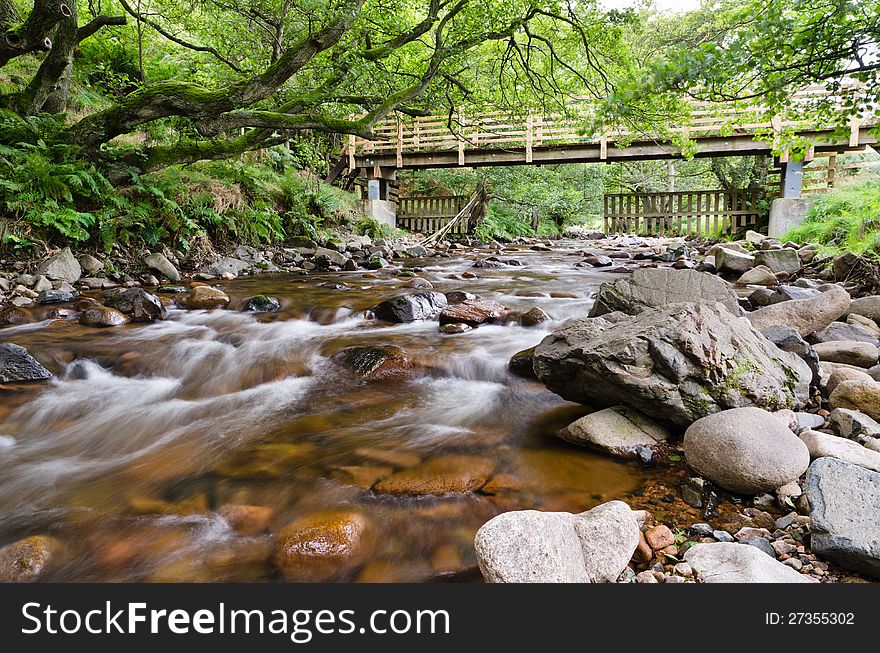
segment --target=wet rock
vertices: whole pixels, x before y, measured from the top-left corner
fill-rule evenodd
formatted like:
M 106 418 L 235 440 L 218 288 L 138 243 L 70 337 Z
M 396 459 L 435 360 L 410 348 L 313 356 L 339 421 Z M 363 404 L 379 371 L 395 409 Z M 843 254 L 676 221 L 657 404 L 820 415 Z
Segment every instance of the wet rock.
M 658 423 L 635 410 L 622 406 L 615 406 L 580 418 L 557 433 L 558 437 L 570 442 L 602 451 L 621 458 L 636 458 L 643 447 L 655 446 L 665 441 L 670 435 L 669 431 Z
M 459 494 L 475 492 L 485 485 L 495 468 L 495 463 L 492 459 L 463 455 L 452 455 L 436 457 L 413 467 L 407 468 L 395 473 L 376 484 L 374 491 L 380 494 L 401 495 L 430 495 Z
M 880 423 L 860 411 L 841 408 L 833 409 L 828 417 L 832 428 L 839 436 L 860 441 L 866 438 L 880 438 Z
M 318 247 L 315 251 L 314 255 L 316 259 L 325 259 L 326 265 L 322 266 L 319 263 L 319 267 L 328 267 L 332 265 L 340 266 L 344 265 L 348 257 L 337 250 L 323 247 Z
M 138 288 L 131 288 L 110 294 L 105 300 L 107 305 L 120 311 L 128 316 L 135 322 L 151 322 L 165 319 L 168 311 L 157 296 Z
M 552 582 L 614 582 L 632 557 L 639 540 L 639 526 L 627 504 L 619 501 L 611 501 L 579 514 L 528 510 L 503 513 L 484 524 L 476 533 L 475 544 L 479 567 L 486 581 L 495 583 Z
M 465 301 L 477 299 L 476 295 L 472 293 L 464 291 L 453 291 L 445 293 L 448 304 L 453 304 L 460 303 Z
M 683 482 L 680 487 L 680 494 L 683 501 L 690 506 L 699 509 L 703 507 L 703 494 L 706 483 L 702 478 L 696 477 L 690 477 Z
M 265 295 L 256 295 L 248 300 L 243 310 L 246 312 L 275 312 L 281 309 L 280 302 L 275 298 Z
M 465 333 L 469 331 L 473 330 L 473 327 L 463 323 L 451 323 L 449 324 L 445 324 L 440 326 L 440 332 L 447 335 L 452 335 Z
M 211 286 L 197 286 L 192 288 L 188 295 L 183 302 L 184 307 L 191 310 L 210 310 L 223 307 L 229 304 L 230 298 L 222 291 Z
M 737 297 L 732 287 L 723 280 L 710 274 L 687 270 L 672 270 L 665 268 L 639 268 L 634 271 L 631 276 L 614 282 L 602 284 L 590 313 L 591 317 L 599 316 L 618 311 L 631 315 L 635 315 L 649 308 L 656 308 L 679 302 L 707 303 L 720 302 L 732 313 L 739 314 Z
M 841 382 L 834 390 L 829 397 L 829 403 L 832 408 L 842 408 L 860 411 L 875 420 L 880 420 L 880 383 L 855 380 Z
M 870 450 L 852 440 L 811 430 L 806 430 L 800 434 L 801 440 L 806 444 L 812 460 L 823 457 L 832 457 L 880 473 L 880 452 Z
M 506 315 L 507 311 L 505 307 L 497 301 L 481 299 L 465 300 L 465 301 L 450 305 L 443 309 L 439 316 L 440 324 L 463 323 L 473 327 L 503 319 Z
M 180 274 L 174 265 L 161 253 L 154 253 L 144 258 L 144 264 L 150 269 L 152 269 L 173 282 L 178 282 L 181 278 Z
M 39 265 L 38 269 L 38 273 L 54 280 L 62 280 L 72 284 L 79 280 L 82 274 L 82 269 L 76 258 L 72 253 L 69 247 L 65 247 L 62 251 L 48 259 Z
M 651 309 L 636 316 L 613 323 L 604 318 L 587 318 L 571 321 L 544 339 L 535 349 L 535 373 L 548 388 L 566 399 L 589 405 L 627 405 L 653 417 L 685 426 L 706 415 L 728 408 L 753 405 L 774 410 L 799 404 L 807 400 L 811 371 L 799 357 L 782 351 L 720 305 L 677 304 L 665 308 Z
M 79 323 L 85 326 L 94 327 L 113 327 L 120 326 L 127 324 L 131 321 L 129 317 L 120 311 L 106 306 L 99 305 L 85 308 L 80 315 Z
M 479 260 L 475 262 L 472 266 L 474 268 L 488 269 L 495 268 L 503 268 L 507 265 L 495 257 L 490 257 L 488 258 Z
M 385 258 L 381 257 L 371 257 L 367 264 L 367 268 L 371 270 L 376 270 L 385 268 L 390 266 L 390 264 Z
M 305 582 L 325 582 L 345 577 L 369 560 L 376 548 L 377 536 L 376 528 L 368 518 L 360 513 L 348 510 L 336 510 L 311 513 L 304 515 L 282 529 L 279 536 L 275 554 L 275 562 L 285 577 L 291 580 Z
M 738 276 L 751 269 L 755 266 L 755 257 L 749 254 L 739 252 L 729 247 L 720 247 L 714 252 L 715 266 L 720 273 L 725 274 L 735 274 Z
M 447 298 L 440 292 L 421 292 L 408 295 L 399 296 L 382 302 L 374 307 L 372 311 L 377 319 L 389 322 L 400 323 L 406 323 L 421 320 L 434 319 L 447 305 Z
M 831 341 L 815 343 L 813 347 L 821 361 L 829 361 L 866 368 L 878 363 L 878 348 L 871 343 L 855 341 Z
M 821 378 L 820 362 L 818 356 L 809 344 L 800 335 L 797 331 L 790 327 L 782 325 L 778 325 L 762 329 L 761 333 L 783 351 L 794 354 L 803 360 L 808 366 L 812 374 L 811 385 L 818 386 Z
M 587 255 L 580 263 L 594 267 L 605 267 L 613 265 L 613 259 L 604 255 Z
M 42 304 L 48 304 L 63 303 L 73 301 L 74 297 L 73 293 L 65 291 L 51 289 L 42 291 L 37 298 L 37 303 Z
M 103 270 L 104 266 L 103 262 L 90 254 L 84 254 L 79 257 L 79 263 L 83 271 L 87 274 L 94 275 Z
M 274 513 L 272 507 L 238 504 L 225 504 L 218 509 L 219 516 L 225 520 L 234 531 L 246 536 L 258 536 L 269 530 L 269 526 Z
M 830 560 L 846 568 L 866 573 L 880 579 L 880 474 L 835 458 L 821 457 L 812 463 L 807 473 L 805 491 L 810 510 L 811 550 L 819 557 Z
M 429 281 L 421 277 L 415 277 L 403 284 L 403 288 L 404 287 L 419 289 L 433 289 L 433 284 Z
M 788 301 L 761 308 L 747 315 L 753 326 L 760 331 L 773 326 L 788 326 L 798 331 L 802 337 L 825 328 L 832 322 L 846 313 L 850 304 L 849 294 L 841 288 L 833 287 L 817 297 L 809 299 Z
M 737 285 L 751 285 L 774 286 L 778 285 L 778 280 L 772 271 L 767 266 L 759 265 L 742 274 L 736 281 Z
M 686 460 L 689 466 L 717 485 L 732 492 L 751 495 L 772 491 L 800 477 L 809 465 L 809 453 L 805 444 L 794 435 L 787 425 L 771 414 L 758 408 L 746 407 L 719 412 L 696 421 L 686 431 L 683 443 Z
M 862 327 L 840 322 L 832 322 L 828 327 L 812 334 L 808 339 L 813 343 L 825 343 L 835 341 L 844 341 L 868 343 L 876 346 L 880 345 L 880 340 L 873 334 Z
M 384 346 L 361 346 L 349 347 L 336 354 L 333 359 L 351 370 L 360 377 L 368 381 L 395 381 L 406 380 L 412 377 L 419 368 L 406 354 L 403 350 L 395 346 L 386 345 Z
M 536 379 L 537 377 L 534 371 L 533 366 L 534 354 L 535 348 L 533 347 L 514 354 L 511 358 L 508 364 L 508 368 L 512 373 L 522 377 Z
M 539 307 L 534 307 L 522 314 L 520 318 L 520 324 L 525 327 L 530 327 L 537 326 L 551 319 L 549 315 Z
M 729 542 L 719 542 L 693 545 L 684 555 L 684 559 L 692 568 L 698 580 L 704 583 L 806 583 L 812 580 L 804 576 L 753 546 Z
M 798 272 L 801 268 L 801 263 L 796 250 L 790 249 L 773 249 L 769 250 L 761 250 L 755 254 L 755 264 L 766 266 L 773 274 L 783 272 L 790 275 Z
M 45 380 L 53 375 L 31 356 L 25 348 L 11 343 L 0 343 L 0 383 L 13 383 Z
M 10 305 L 0 309 L 0 326 L 7 326 L 28 324 L 34 321 L 30 312 L 20 307 L 14 305 Z
M 25 538 L 0 548 L 0 583 L 25 583 L 38 581 L 50 570 L 61 549 L 61 543 L 52 537 L 40 535 Z

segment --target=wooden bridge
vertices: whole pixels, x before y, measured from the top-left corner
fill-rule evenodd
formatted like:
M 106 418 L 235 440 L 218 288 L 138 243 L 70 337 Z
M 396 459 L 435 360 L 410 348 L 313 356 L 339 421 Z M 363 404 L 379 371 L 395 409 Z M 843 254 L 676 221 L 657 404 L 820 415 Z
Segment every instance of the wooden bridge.
M 389 178 L 389 171 L 408 169 L 625 161 L 681 158 L 680 150 L 660 136 L 623 130 L 607 131 L 597 136 L 584 135 L 582 127 L 594 112 L 589 102 L 573 107 L 573 116 L 507 116 L 497 112 L 471 116 L 464 115 L 408 118 L 398 115 L 385 120 L 373 128 L 379 139 L 371 141 L 351 136 L 345 150 L 348 168 L 370 178 Z M 840 138 L 834 126 L 778 116 L 763 121 L 761 107 L 694 103 L 690 124 L 671 128 L 668 133 L 684 135 L 696 142 L 696 157 L 771 155 L 783 130 L 791 130 L 814 144 L 805 158 L 808 162 L 816 153 L 855 151 L 878 141 L 868 132 L 875 123 L 874 119 L 851 119 L 848 138 Z M 841 98 L 822 87 L 811 87 L 796 95 L 795 100 L 805 107 L 820 99 Z M 844 92 L 857 92 L 857 85 Z

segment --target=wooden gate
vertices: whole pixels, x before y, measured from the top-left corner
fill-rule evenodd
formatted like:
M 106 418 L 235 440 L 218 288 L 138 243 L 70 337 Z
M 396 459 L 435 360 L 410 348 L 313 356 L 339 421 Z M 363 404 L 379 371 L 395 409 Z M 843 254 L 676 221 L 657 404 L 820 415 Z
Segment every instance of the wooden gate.
M 722 190 L 609 194 L 604 195 L 604 225 L 606 233 L 633 233 L 659 235 L 700 234 L 711 235 L 734 232 L 743 227 L 757 223 L 760 211 L 758 204 L 762 193 L 756 189 L 726 191 Z
M 424 234 L 435 233 L 461 212 L 471 198 L 464 196 L 410 196 L 399 198 L 398 202 L 396 223 L 399 228 Z M 452 228 L 450 233 L 457 234 L 469 233 L 475 225 L 470 224 L 470 220 L 462 220 Z

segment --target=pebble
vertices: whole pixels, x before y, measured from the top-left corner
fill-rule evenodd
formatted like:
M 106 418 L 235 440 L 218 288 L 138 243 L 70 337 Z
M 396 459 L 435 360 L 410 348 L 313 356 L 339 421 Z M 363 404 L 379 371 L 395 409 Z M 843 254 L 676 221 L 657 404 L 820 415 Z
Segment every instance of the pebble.
M 734 537 L 725 531 L 721 530 L 713 530 L 711 535 L 719 542 L 735 542 Z

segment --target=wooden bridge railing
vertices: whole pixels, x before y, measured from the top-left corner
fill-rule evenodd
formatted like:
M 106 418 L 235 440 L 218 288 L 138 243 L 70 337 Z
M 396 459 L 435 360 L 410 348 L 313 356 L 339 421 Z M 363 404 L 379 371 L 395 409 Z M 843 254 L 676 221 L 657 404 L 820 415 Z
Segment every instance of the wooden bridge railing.
M 606 159 L 608 142 L 653 137 L 649 135 L 622 130 L 609 131 L 598 136 L 586 136 L 582 128 L 596 112 L 590 102 L 585 100 L 572 104 L 572 116 L 512 116 L 499 112 L 488 112 L 473 117 L 459 113 L 450 120 L 449 116 L 432 116 L 409 119 L 397 116 L 388 117 L 373 128 L 379 140 L 367 140 L 351 135 L 346 150 L 350 168 L 354 168 L 356 155 L 396 155 L 397 166 L 402 168 L 404 154 L 435 151 L 458 152 L 459 164 L 464 165 L 466 149 L 493 148 L 523 149 L 526 164 L 531 162 L 533 149 L 538 147 L 598 143 L 601 149 L 600 159 Z M 683 134 L 692 138 L 736 134 L 757 135 L 780 132 L 788 128 L 807 130 L 819 128 L 813 121 L 776 116 L 768 121 L 762 108 L 741 103 L 728 105 L 694 102 L 689 124 L 670 128 L 668 132 Z M 860 92 L 857 84 L 834 93 L 822 86 L 808 87 L 794 96 L 794 102 L 806 108 L 810 102 L 829 97 L 840 102 L 842 95 Z M 860 126 L 874 123 L 872 119 L 851 120 L 850 146 L 858 146 Z
M 630 233 L 667 235 L 690 234 L 717 234 L 734 232 L 742 227 L 756 223 L 759 215 L 760 190 L 749 189 L 728 191 L 721 190 L 643 193 L 608 194 L 604 195 L 604 224 L 606 233 Z

